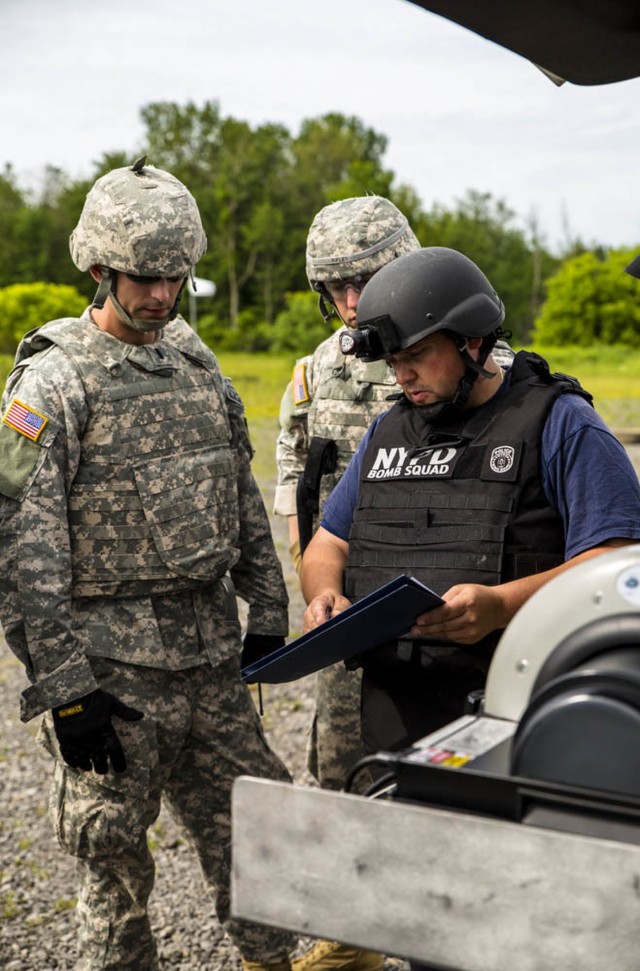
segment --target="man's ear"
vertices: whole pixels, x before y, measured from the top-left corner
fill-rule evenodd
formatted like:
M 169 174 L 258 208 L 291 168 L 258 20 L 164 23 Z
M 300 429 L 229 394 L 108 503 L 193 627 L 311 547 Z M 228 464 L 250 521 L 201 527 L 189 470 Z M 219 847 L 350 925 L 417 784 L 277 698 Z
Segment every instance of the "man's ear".
M 91 266 L 89 271 L 92 277 L 95 281 L 99 283 L 102 278 L 102 268 L 98 265 Z
M 480 350 L 482 343 L 482 338 L 466 338 L 465 342 L 467 351 L 472 360 L 477 360 L 479 355 Z

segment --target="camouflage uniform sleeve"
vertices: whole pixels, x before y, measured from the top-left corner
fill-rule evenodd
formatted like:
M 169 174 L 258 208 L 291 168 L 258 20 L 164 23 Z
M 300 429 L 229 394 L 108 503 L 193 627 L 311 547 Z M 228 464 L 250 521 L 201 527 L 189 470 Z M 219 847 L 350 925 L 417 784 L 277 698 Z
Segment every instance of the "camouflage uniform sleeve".
M 314 392 L 314 357 L 310 355 L 296 362 L 291 380 L 287 386 L 281 401 L 279 420 L 280 429 L 277 440 L 276 453 L 277 478 L 274 501 L 274 514 L 289 516 L 296 514 L 296 494 L 298 478 L 304 469 L 309 448 L 308 415 Z
M 62 356 L 50 351 L 42 355 L 39 363 L 17 371 L 10 376 L 2 403 L 3 422 L 0 426 L 0 489 L 5 504 L 13 504 L 14 539 L 16 556 L 14 577 L 2 581 L 11 583 L 14 600 L 0 595 L 8 643 L 25 664 L 31 685 L 22 694 L 21 717 L 25 721 L 54 706 L 87 693 L 97 687 L 78 632 L 72 620 L 71 599 L 71 561 L 67 504 L 67 494 L 78 466 L 80 454 L 80 432 L 85 416 L 83 390 L 74 373 L 69 373 Z M 6 423 L 15 399 L 47 420 L 36 441 Z M 8 617 L 4 612 L 11 601 L 13 609 Z M 48 373 L 55 374 L 55 380 L 49 380 Z M 15 624 L 18 615 L 23 625 Z
M 237 593 L 249 606 L 247 630 L 260 634 L 288 635 L 288 595 L 280 562 L 275 547 L 265 506 L 250 466 L 253 451 L 250 445 L 243 403 L 230 382 L 226 380 L 227 405 L 232 431 L 232 440 L 238 459 L 237 479 L 240 527 L 238 546 L 240 550 L 240 558 L 230 571 Z

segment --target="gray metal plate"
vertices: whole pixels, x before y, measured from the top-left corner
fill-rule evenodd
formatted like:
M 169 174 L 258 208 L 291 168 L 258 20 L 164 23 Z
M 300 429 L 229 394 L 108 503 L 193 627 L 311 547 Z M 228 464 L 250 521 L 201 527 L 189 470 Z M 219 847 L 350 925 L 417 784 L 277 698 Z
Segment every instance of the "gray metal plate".
M 232 908 L 235 915 L 309 935 L 337 940 L 462 971 L 636 971 L 640 965 L 640 847 L 460 813 L 246 778 L 236 781 L 233 798 L 233 855 Z

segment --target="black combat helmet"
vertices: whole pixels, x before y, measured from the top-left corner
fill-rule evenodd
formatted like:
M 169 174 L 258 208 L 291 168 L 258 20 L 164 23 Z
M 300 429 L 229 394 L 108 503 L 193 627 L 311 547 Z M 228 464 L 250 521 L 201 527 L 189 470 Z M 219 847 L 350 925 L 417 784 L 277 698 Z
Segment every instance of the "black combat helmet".
M 378 360 L 410 347 L 430 334 L 444 330 L 463 338 L 494 338 L 488 342 L 487 354 L 498 335 L 505 316 L 503 303 L 485 275 L 473 261 L 453 249 L 442 247 L 427 247 L 402 256 L 380 269 L 364 288 L 357 309 L 357 332 L 343 335 L 343 353 L 353 353 L 366 361 Z

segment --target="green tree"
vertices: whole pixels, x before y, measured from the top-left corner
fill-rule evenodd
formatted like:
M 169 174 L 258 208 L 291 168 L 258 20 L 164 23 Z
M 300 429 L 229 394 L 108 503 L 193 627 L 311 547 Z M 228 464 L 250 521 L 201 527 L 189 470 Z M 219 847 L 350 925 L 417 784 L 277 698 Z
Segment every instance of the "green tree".
M 25 283 L 40 280 L 58 283 L 66 283 L 78 278 L 70 256 L 69 247 L 69 236 L 80 212 L 75 213 L 69 200 L 77 201 L 77 193 L 66 174 L 58 168 L 47 165 L 37 199 L 29 209 L 23 228 L 28 240 L 27 259 L 23 260 L 19 279 Z
M 51 320 L 67 316 L 79 316 L 85 309 L 87 301 L 75 288 L 65 285 L 50 284 L 38 282 L 29 284 L 14 284 L 0 289 L 0 353 L 13 353 L 22 337 L 27 332 Z
M 450 246 L 467 254 L 481 266 L 506 304 L 506 324 L 518 342 L 526 342 L 541 306 L 545 280 L 556 270 L 559 261 L 549 252 L 535 215 L 522 220 L 501 200 L 471 189 L 449 209 L 438 203 L 426 212 L 411 186 L 395 184 L 395 174 L 383 164 L 388 140 L 358 118 L 334 112 L 304 120 L 294 136 L 282 125 L 269 124 L 253 127 L 245 121 L 223 116 L 215 100 L 199 105 L 157 101 L 141 109 L 144 133 L 141 145 L 132 150 L 106 153 L 94 162 L 91 177 L 74 181 L 58 168 L 46 167 L 39 192 L 21 192 L 14 172 L 8 165 L 0 176 L 0 286 L 39 280 L 73 286 L 89 300 L 94 292 L 93 280 L 72 266 L 67 239 L 77 221 L 86 193 L 97 177 L 146 153 L 149 163 L 169 169 L 187 184 L 198 201 L 210 245 L 196 272 L 216 282 L 217 291 L 206 310 L 208 328 L 230 345 L 261 347 L 283 340 L 273 325 L 283 311 L 290 316 L 294 304 L 307 320 L 306 311 L 290 296 L 307 289 L 304 254 L 307 231 L 314 215 L 323 205 L 348 196 L 375 193 L 389 197 L 404 211 L 422 244 Z M 571 256 L 583 251 L 582 243 L 573 239 Z
M 230 326 L 235 329 L 242 306 L 242 292 L 247 293 L 247 303 L 260 292 L 264 319 L 273 320 L 276 286 L 283 284 L 278 272 L 281 263 L 279 258 L 284 242 L 284 222 L 281 211 L 288 172 L 285 153 L 287 136 L 284 130 L 276 126 L 263 126 L 254 131 L 244 122 L 226 119 L 222 126 L 225 152 L 221 154 L 214 184 L 214 193 L 218 230 L 219 267 L 225 274 L 228 288 Z
M 279 259 L 286 237 L 286 188 L 290 177 L 289 134 L 281 125 L 263 125 L 254 130 L 247 122 L 222 117 L 217 102 L 207 102 L 201 109 L 189 102 L 184 108 L 172 103 L 163 102 L 147 105 L 142 111 L 150 162 L 169 169 L 187 184 L 198 200 L 209 242 L 209 250 L 201 262 L 199 272 L 216 280 L 219 298 L 226 298 L 231 328 L 237 330 L 240 310 L 252 303 L 261 303 L 265 319 L 272 320 L 275 305 L 281 298 L 280 270 L 287 262 Z
M 305 288 L 304 253 L 307 229 L 317 210 L 331 200 L 370 192 L 390 194 L 394 175 L 383 167 L 382 159 L 388 140 L 356 118 L 334 113 L 304 121 L 294 139 L 282 125 L 268 124 L 253 128 L 247 122 L 223 116 L 216 101 L 202 105 L 161 102 L 148 105 L 141 110 L 149 161 L 167 168 L 190 187 L 199 203 L 210 246 L 197 271 L 217 281 L 217 308 L 226 302 L 230 327 L 237 332 L 241 313 L 252 310 L 270 325 L 284 305 L 286 293 Z
M 310 290 L 287 293 L 285 307 L 277 316 L 273 329 L 272 350 L 279 352 L 291 352 L 297 357 L 310 353 L 340 325 L 340 321 L 336 318 L 334 327 L 325 323 L 318 308 L 318 294 Z
M 16 229 L 27 207 L 26 200 L 17 185 L 15 174 L 11 166 L 7 165 L 0 177 L 0 286 L 4 286 L 13 281 L 17 256 L 16 249 Z
M 547 282 L 547 299 L 535 323 L 534 338 L 537 343 L 552 345 L 571 343 L 585 345 L 597 343 L 637 345 L 640 337 L 640 297 L 637 281 L 623 271 L 636 253 L 627 249 L 617 249 L 604 254 L 585 252 L 567 259 Z
M 298 133 L 291 142 L 292 166 L 290 193 L 293 237 L 297 247 L 297 265 L 299 269 L 297 280 L 292 280 L 290 290 L 302 289 L 305 284 L 303 255 L 308 228 L 315 214 L 325 205 L 340 199 L 367 194 L 391 195 L 394 174 L 383 167 L 383 157 L 387 147 L 387 137 L 366 126 L 356 117 L 333 112 L 316 118 L 303 120 Z
M 528 240 L 526 230 L 515 225 L 516 215 L 503 200 L 493 198 L 491 194 L 470 189 L 451 211 L 438 204 L 416 221 L 417 234 L 424 245 L 446 246 L 460 251 L 479 265 L 499 294 L 506 308 L 505 326 L 512 331 L 516 340 L 524 343 L 528 340 L 534 317 L 539 305 L 540 283 L 556 265 L 554 259 L 545 249 L 537 227 L 532 225 L 533 240 Z
M 69 236 L 78 218 L 87 191 L 93 180 L 72 183 L 62 170 L 51 166 L 45 166 L 38 190 L 25 195 L 19 192 L 12 170 L 5 170 L 5 176 L 0 178 L 0 286 L 16 283 L 28 283 L 39 280 L 81 287 L 89 295 L 93 288 L 73 265 L 69 251 Z

